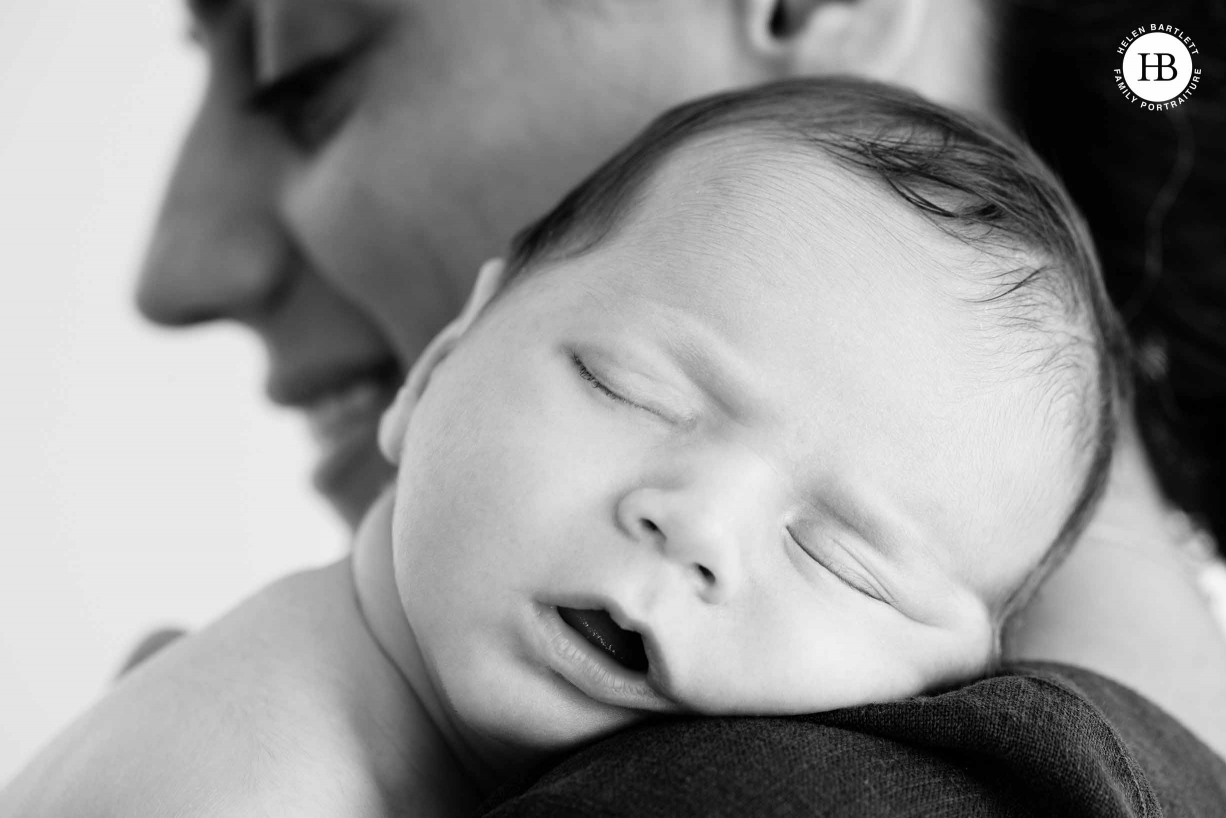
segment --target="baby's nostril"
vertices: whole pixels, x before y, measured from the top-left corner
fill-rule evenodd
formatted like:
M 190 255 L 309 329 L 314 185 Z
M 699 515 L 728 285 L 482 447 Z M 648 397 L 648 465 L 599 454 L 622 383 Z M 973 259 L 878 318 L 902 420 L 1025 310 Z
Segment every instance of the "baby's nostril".
M 643 526 L 648 532 L 653 533 L 659 533 L 660 531 L 659 527 L 655 523 L 648 519 L 643 518 L 642 522 Z
M 715 576 L 712 571 L 700 564 L 696 566 L 704 582 L 708 584 L 713 584 L 715 580 Z

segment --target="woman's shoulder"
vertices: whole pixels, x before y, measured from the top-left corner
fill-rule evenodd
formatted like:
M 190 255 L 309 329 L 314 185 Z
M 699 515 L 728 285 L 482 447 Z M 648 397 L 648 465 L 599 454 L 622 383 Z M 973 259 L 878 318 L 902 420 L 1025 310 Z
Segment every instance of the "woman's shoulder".
M 1039 663 L 1014 666 L 1001 674 L 943 694 L 792 718 L 689 719 L 648 725 L 614 737 L 577 754 L 539 776 L 500 792 L 487 805 L 487 815 L 503 817 L 571 812 L 589 815 L 762 815 L 815 814 L 845 816 L 937 815 L 1218 816 L 1226 813 L 1226 764 L 1166 713 L 1131 690 L 1094 673 L 1065 665 Z
M 901 703 L 828 714 L 822 723 L 868 731 L 954 762 L 1017 804 L 1026 804 L 1034 815 L 1221 815 L 1226 813 L 1226 763 L 1168 713 L 1132 689 L 1089 670 L 1063 664 L 1037 662 L 1014 665 L 995 676 L 944 695 L 921 698 Z
M 113 689 L 61 734 L 0 795 L 0 815 L 47 816 L 96 814 L 161 815 L 339 814 L 330 805 L 346 805 L 346 815 L 379 815 L 382 795 L 367 766 L 357 712 L 366 704 L 365 690 L 355 688 L 355 664 L 364 658 L 354 652 L 357 613 L 347 564 L 340 563 L 278 579 L 200 632 L 179 639 L 121 678 Z

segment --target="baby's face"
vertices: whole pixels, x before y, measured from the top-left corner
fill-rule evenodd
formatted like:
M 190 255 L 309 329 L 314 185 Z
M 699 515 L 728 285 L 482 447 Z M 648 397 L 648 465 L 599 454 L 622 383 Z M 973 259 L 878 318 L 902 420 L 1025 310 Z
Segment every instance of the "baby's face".
M 1075 470 L 1037 408 L 1028 378 L 1002 372 L 968 308 L 952 297 L 950 265 L 965 264 L 971 251 L 942 237 L 915 213 L 831 168 L 825 174 L 743 159 L 725 176 L 706 152 L 691 150 L 668 162 L 633 222 L 593 252 L 531 274 L 484 316 L 434 372 L 404 434 L 395 528 L 396 577 L 402 601 L 437 692 L 473 736 L 557 750 L 660 711 L 714 714 L 794 714 L 903 697 L 974 675 L 990 657 L 994 641 L 993 606 L 1030 570 L 1056 534 L 1075 488 Z

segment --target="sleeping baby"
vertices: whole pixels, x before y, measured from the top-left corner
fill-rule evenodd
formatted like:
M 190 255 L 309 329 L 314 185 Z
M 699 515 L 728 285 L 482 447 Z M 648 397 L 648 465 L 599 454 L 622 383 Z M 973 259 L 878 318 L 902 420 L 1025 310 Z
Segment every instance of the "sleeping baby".
M 909 697 L 969 682 L 995 666 L 1002 625 L 1078 537 L 1103 487 L 1127 383 L 1122 329 L 1109 308 L 1086 228 L 1053 176 L 1015 139 L 898 90 L 853 80 L 791 82 L 702 100 L 665 115 L 516 240 L 506 259 L 485 264 L 466 309 L 426 350 L 383 420 L 380 445 L 398 467 L 398 481 L 361 526 L 352 560 L 281 581 L 138 669 L 58 741 L 76 743 L 71 767 L 35 762 L 0 800 L 0 814 L 61 815 L 107 810 L 123 815 L 320 815 L 463 814 L 496 784 L 553 755 L 658 715 L 799 714 Z

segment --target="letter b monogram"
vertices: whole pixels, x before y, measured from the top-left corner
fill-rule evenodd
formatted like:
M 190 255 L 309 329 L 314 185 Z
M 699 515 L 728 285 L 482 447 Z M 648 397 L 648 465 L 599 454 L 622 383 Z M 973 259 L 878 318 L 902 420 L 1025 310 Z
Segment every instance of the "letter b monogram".
M 1154 79 L 1164 82 L 1174 80 L 1178 75 L 1178 71 L 1175 66 L 1175 54 L 1158 52 L 1156 53 L 1140 53 L 1141 61 L 1141 68 L 1140 81 L 1150 81 Z M 1153 78 L 1148 76 L 1149 69 L 1155 69 L 1157 76 Z M 1150 57 L 1156 58 L 1151 62 Z M 1169 70 L 1169 76 L 1165 75 Z

